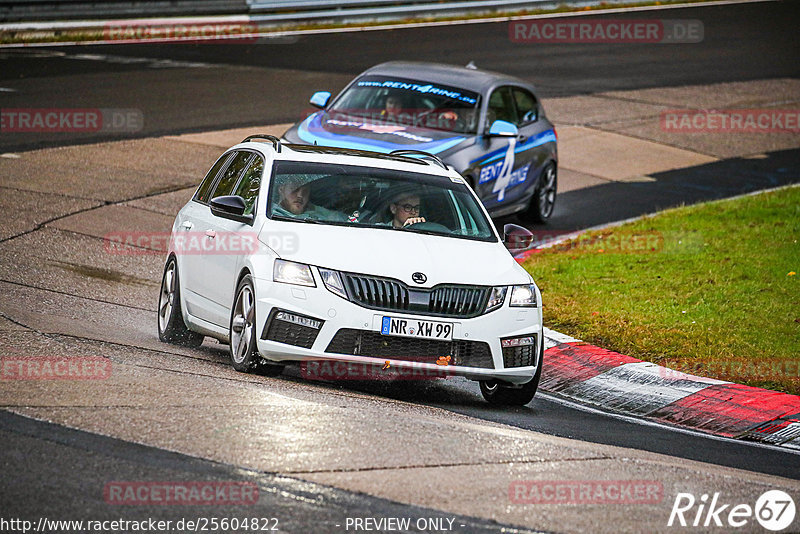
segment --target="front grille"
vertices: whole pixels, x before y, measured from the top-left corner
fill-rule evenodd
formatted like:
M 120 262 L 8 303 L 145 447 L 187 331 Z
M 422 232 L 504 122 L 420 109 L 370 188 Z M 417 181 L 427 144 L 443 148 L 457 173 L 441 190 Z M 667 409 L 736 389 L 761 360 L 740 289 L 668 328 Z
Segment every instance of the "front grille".
M 264 332 L 262 335 L 262 339 L 279 342 L 304 348 L 311 348 L 319 333 L 320 329 L 316 329 L 308 326 L 300 325 L 294 323 L 276 319 L 275 316 L 279 310 L 273 310 L 265 326 Z
M 329 353 L 353 355 L 433 364 L 441 357 L 451 356 L 450 365 L 493 369 L 494 367 L 489 345 L 483 342 L 460 340 L 442 341 L 396 336 L 386 336 L 374 331 L 351 329 L 340 329 L 331 341 L 326 350 Z
M 466 317 L 478 315 L 485 309 L 489 291 L 489 288 L 483 287 L 457 286 L 437 286 L 431 291 L 429 309 L 431 313 L 449 316 Z
M 357 303 L 372 308 L 400 311 L 409 310 L 409 291 L 407 286 L 401 282 L 392 280 L 347 273 L 343 273 L 349 296 Z
M 536 362 L 536 356 L 538 344 L 536 335 L 533 335 L 535 344 L 512 347 L 506 347 L 502 348 L 503 359 L 505 368 L 533 366 Z
M 396 280 L 350 273 L 341 273 L 345 284 L 347 293 L 351 301 L 364 307 L 376 310 L 406 312 L 424 315 L 434 315 L 445 317 L 467 318 L 478 316 L 485 310 L 491 288 L 482 286 L 440 285 L 431 289 L 411 288 L 404 283 Z

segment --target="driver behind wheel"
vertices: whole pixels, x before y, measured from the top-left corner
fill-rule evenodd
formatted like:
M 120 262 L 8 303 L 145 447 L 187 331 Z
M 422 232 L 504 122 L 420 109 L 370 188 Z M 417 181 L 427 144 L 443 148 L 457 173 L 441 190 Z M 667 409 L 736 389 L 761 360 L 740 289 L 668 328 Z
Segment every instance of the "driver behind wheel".
M 391 225 L 395 228 L 402 228 L 414 224 L 427 222 L 425 218 L 420 216 L 421 203 L 419 195 L 414 193 L 405 193 L 395 197 L 389 206 L 392 217 Z

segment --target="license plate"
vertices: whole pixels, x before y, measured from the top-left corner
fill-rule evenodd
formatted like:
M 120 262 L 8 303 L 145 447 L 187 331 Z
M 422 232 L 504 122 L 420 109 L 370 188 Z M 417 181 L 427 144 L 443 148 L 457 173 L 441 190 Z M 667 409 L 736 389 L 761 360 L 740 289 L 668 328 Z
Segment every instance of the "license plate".
M 386 316 L 382 316 L 381 334 L 410 337 L 415 337 L 440 340 L 452 340 L 453 330 L 453 324 L 423 320 L 397 318 Z

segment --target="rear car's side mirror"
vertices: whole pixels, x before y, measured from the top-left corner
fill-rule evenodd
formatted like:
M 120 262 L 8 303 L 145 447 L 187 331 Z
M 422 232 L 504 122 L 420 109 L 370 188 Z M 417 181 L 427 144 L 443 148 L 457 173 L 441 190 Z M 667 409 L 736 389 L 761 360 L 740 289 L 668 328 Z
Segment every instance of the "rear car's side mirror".
M 245 215 L 246 205 L 245 201 L 241 196 L 235 195 L 227 195 L 213 198 L 210 202 L 211 211 L 213 215 L 243 223 L 252 224 L 254 219 L 252 215 Z
M 309 101 L 312 106 L 322 109 L 326 107 L 331 97 L 331 93 L 326 91 L 320 91 L 313 94 Z
M 535 235 L 527 229 L 518 225 L 509 223 L 504 225 L 503 229 L 504 233 L 503 241 L 507 249 L 511 252 L 517 252 L 528 249 L 533 242 Z
M 489 136 L 500 137 L 516 137 L 519 133 L 517 126 L 509 122 L 502 120 L 495 120 L 491 125 L 488 134 Z

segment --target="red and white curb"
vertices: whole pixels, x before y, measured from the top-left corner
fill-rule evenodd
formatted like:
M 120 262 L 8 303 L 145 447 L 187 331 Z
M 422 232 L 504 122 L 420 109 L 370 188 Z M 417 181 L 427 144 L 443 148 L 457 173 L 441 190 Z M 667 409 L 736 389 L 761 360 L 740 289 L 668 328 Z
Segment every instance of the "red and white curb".
M 549 329 L 545 328 L 545 363 L 539 387 L 543 390 L 585 405 L 595 406 L 605 410 L 725 437 L 765 443 L 800 450 L 800 396 L 788 394 L 687 374 L 597 347 Z

